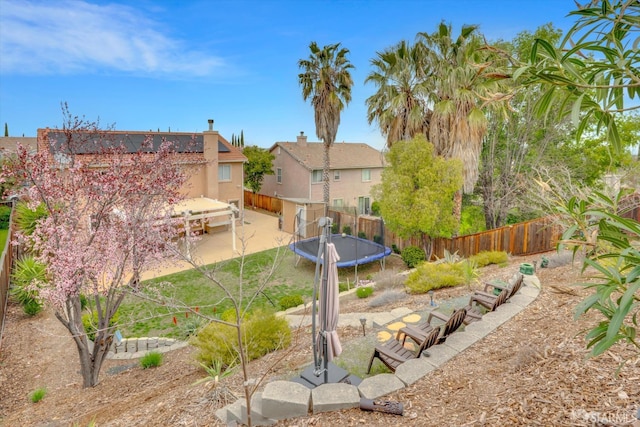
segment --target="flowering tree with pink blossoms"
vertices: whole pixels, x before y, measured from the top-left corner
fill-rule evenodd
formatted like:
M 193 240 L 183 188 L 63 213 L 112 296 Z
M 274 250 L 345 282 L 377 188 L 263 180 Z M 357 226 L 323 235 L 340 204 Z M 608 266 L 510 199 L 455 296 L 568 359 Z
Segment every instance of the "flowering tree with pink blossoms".
M 33 234 L 19 238 L 31 240 L 37 260 L 46 265 L 47 283 L 39 285 L 40 296 L 54 307 L 56 318 L 68 329 L 77 347 L 84 387 L 96 386 L 102 366 L 114 337 L 115 327 L 109 324 L 127 293 L 139 291 L 140 275 L 176 253 L 168 243 L 176 232 L 176 224 L 170 218 L 167 206 L 179 200 L 186 177 L 178 162 L 171 142 L 165 141 L 155 148 L 149 138 L 134 152 L 116 140 L 111 132 L 100 129 L 98 124 L 71 115 L 64 105 L 64 127 L 52 133 L 57 137 L 49 139 L 47 148 L 34 154 L 19 145 L 15 162 L 4 173 L 4 177 L 14 177 L 24 184 L 24 196 L 33 208 L 43 203 L 49 215 L 38 222 Z M 81 295 L 89 299 L 97 314 L 95 340 L 90 341 L 82 321 Z

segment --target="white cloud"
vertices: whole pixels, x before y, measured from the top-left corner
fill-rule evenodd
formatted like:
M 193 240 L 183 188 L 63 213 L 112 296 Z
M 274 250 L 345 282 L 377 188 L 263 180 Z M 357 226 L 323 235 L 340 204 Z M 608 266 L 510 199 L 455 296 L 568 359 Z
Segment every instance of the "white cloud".
M 162 24 L 143 16 L 141 12 L 127 6 L 116 4 L 97 5 L 82 1 L 67 0 L 47 2 L 2 0 L 0 11 L 0 74 L 67 74 L 91 72 L 103 70 L 135 74 L 179 77 L 211 75 L 227 67 L 222 59 L 192 49 L 183 41 L 170 38 L 161 32 Z

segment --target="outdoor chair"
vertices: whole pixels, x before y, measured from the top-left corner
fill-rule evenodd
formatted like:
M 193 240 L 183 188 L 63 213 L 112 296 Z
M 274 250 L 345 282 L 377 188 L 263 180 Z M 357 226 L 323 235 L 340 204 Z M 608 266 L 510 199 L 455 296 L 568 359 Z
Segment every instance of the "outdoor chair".
M 420 346 L 417 351 L 412 351 L 404 347 L 402 343 L 394 339 L 382 345 L 377 345 L 375 348 L 370 360 L 368 367 L 367 374 L 370 373 L 374 359 L 377 358 L 389 368 L 393 373 L 399 365 L 409 360 L 419 358 L 423 352 L 425 350 L 432 346 L 437 342 L 440 331 L 440 326 L 434 327 Z
M 429 315 L 426 322 L 416 325 L 408 325 L 402 328 L 397 332 L 396 339 L 398 342 L 402 336 L 402 344 L 404 345 L 407 337 L 411 338 L 417 345 L 421 345 L 423 341 L 427 338 L 430 333 L 434 328 L 431 324 L 431 322 L 434 316 L 434 310 Z M 451 334 L 457 330 L 462 325 L 464 320 L 467 315 L 467 309 L 465 308 L 458 309 L 448 318 L 443 326 L 442 332 L 438 338 L 436 344 L 442 344 L 447 338 Z
M 507 299 L 511 292 L 511 288 L 504 288 L 498 296 L 487 294 L 488 295 L 480 294 L 476 293 L 472 295 L 469 302 L 469 306 L 473 309 L 479 305 L 485 308 L 489 312 L 495 311 L 497 307 L 505 303 Z
M 515 281 L 511 283 L 506 286 L 500 284 L 494 283 L 485 283 L 484 291 L 476 291 L 473 296 L 480 300 L 480 299 L 486 304 L 481 304 L 487 308 L 490 308 L 487 306 L 497 299 L 500 294 L 495 294 L 495 292 L 490 292 L 490 288 L 493 288 L 495 290 L 500 290 L 501 294 L 506 288 L 508 291 L 505 302 L 506 302 L 520 290 L 523 284 L 523 275 L 519 274 Z

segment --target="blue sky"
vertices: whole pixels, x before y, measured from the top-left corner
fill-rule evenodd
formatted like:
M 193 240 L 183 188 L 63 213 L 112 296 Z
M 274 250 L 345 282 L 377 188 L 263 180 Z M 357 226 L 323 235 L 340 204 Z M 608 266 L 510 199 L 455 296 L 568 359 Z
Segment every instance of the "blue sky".
M 440 21 L 451 23 L 456 34 L 462 24 L 477 24 L 488 40 L 510 39 L 523 30 L 533 31 L 548 21 L 565 31 L 574 21 L 566 15 L 576 7 L 573 0 L 531 0 L 315 1 L 311 0 L 285 1 L 267 0 L 245 1 L 34 1 L 0 0 L 0 126 L 7 122 L 10 136 L 35 136 L 38 128 L 62 126 L 61 102 L 68 102 L 71 112 L 120 130 L 201 132 L 207 128 L 207 119 L 214 118 L 216 127 L 227 139 L 243 130 L 246 144 L 268 147 L 277 141 L 292 141 L 303 130 L 311 142 L 316 140 L 312 106 L 303 101 L 298 81 L 298 60 L 309 56 L 309 42 L 316 41 L 320 46 L 338 42 L 350 50 L 349 58 L 354 65 L 352 101 L 342 115 L 337 141 L 364 142 L 380 150 L 383 146 L 383 139 L 376 125 L 367 123 L 365 100 L 375 92 L 375 86 L 363 82 L 371 70 L 370 61 L 379 52 L 404 39 L 413 41 L 418 32 L 433 32 Z

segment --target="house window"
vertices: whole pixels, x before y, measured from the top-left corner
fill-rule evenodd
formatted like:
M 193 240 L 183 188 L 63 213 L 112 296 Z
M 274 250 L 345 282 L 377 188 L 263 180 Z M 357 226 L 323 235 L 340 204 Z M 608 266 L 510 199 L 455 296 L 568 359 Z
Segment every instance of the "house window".
M 333 199 L 333 206 L 337 208 L 339 208 L 343 207 L 343 199 Z
M 334 173 L 334 181 L 340 181 L 340 172 L 339 170 L 335 170 Z
M 370 198 L 367 196 L 363 196 L 358 198 L 358 213 L 361 214 L 370 214 Z
M 282 184 L 282 168 L 277 168 L 276 171 L 276 181 L 278 184 Z
M 312 183 L 320 183 L 324 180 L 322 179 L 323 171 L 321 170 L 314 170 L 312 173 Z
M 363 182 L 367 182 L 371 181 L 371 170 L 369 169 L 362 169 L 362 180 Z
M 219 165 L 219 167 L 218 180 L 222 182 L 223 181 L 231 181 L 231 165 Z

